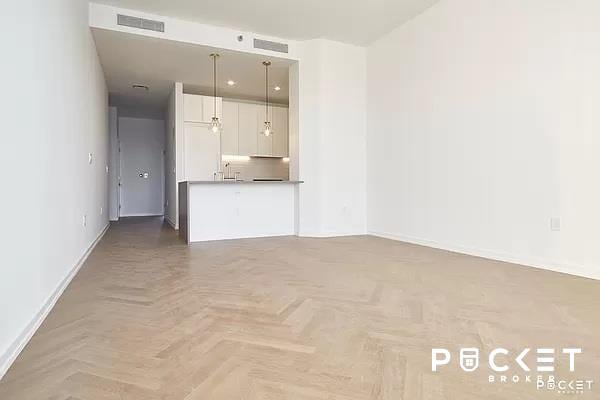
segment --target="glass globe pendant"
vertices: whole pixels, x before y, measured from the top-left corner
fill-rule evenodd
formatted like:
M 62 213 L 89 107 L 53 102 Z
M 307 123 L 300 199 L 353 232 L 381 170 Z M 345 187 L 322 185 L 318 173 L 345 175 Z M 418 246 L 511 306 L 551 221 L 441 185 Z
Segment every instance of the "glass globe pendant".
M 222 126 L 220 121 L 217 115 L 217 70 L 216 61 L 219 56 L 220 55 L 216 53 L 214 53 L 209 56 L 213 59 L 213 93 L 214 103 L 213 116 L 210 124 L 210 128 L 213 133 L 220 134 L 222 130 Z
M 269 77 L 268 76 L 268 68 L 272 63 L 269 61 L 264 61 L 262 63 L 265 67 L 265 120 L 262 132 L 260 133 L 267 137 L 271 136 L 274 132 L 273 133 L 271 122 L 269 118 L 269 102 L 268 81 Z

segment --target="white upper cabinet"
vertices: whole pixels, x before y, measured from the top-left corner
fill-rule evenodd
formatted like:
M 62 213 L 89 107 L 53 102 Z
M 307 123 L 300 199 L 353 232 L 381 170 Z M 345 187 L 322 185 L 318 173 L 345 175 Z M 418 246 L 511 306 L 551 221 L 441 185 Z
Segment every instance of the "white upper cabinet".
M 221 121 L 222 118 L 222 98 L 217 96 L 216 101 L 216 105 L 217 109 L 215 114 L 215 98 L 211 96 L 203 96 L 203 116 L 204 122 L 209 123 L 212 121 L 213 116 L 217 116 Z
M 239 155 L 239 106 L 238 102 L 224 101 L 222 103 L 222 121 L 221 144 L 221 152 L 225 155 Z
M 189 122 L 203 122 L 203 101 L 202 96 L 184 94 L 183 98 L 184 102 L 184 121 Z
M 273 135 L 266 136 L 261 133 L 264 131 L 264 122 L 267 120 L 266 115 L 266 107 L 263 105 L 258 105 L 258 124 L 256 130 L 258 136 L 257 145 L 257 155 L 265 156 L 269 156 L 273 155 Z M 272 116 L 272 107 L 269 107 L 269 116 Z M 271 120 L 272 123 L 272 117 Z
M 239 155 L 249 156 L 257 154 L 258 132 L 258 104 L 242 103 L 238 103 L 239 117 L 238 125 L 239 127 Z
M 289 155 L 288 145 L 289 141 L 288 136 L 289 136 L 288 121 L 288 108 L 280 106 L 273 106 L 271 111 L 273 132 L 272 139 L 272 155 L 280 157 L 288 157 Z
M 288 110 L 287 106 L 272 105 L 269 109 L 269 118 L 272 124 L 273 134 L 267 137 L 260 133 L 264 130 L 265 114 L 265 105 L 229 100 L 225 100 L 221 102 L 222 113 L 221 120 L 223 129 L 221 135 L 221 153 L 227 155 L 258 156 L 287 157 L 289 155 Z
M 184 94 L 183 98 L 184 100 L 184 122 L 205 123 L 210 123 L 214 114 L 214 97 L 188 94 Z M 217 117 L 221 119 L 222 99 L 223 98 L 217 97 Z

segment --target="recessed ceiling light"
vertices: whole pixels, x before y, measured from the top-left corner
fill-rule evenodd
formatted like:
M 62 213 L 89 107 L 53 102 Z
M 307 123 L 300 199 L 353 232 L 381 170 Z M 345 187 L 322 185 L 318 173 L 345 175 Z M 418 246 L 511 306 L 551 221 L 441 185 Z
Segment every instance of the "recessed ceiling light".
M 228 80 L 227 83 L 230 87 L 231 86 L 235 85 L 236 82 L 232 80 Z
M 275 91 L 279 91 L 282 89 L 278 86 L 275 86 L 274 89 Z

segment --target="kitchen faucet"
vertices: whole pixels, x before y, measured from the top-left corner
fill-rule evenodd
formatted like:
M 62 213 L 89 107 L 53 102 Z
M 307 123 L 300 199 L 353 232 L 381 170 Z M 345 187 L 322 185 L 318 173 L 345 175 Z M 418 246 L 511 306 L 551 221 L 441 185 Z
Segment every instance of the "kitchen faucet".
M 232 176 L 231 165 L 231 163 L 227 162 L 225 165 L 225 167 L 227 170 L 226 176 L 224 176 L 224 179 L 227 180 L 234 180 L 238 181 L 240 173 L 238 172 L 234 172 Z

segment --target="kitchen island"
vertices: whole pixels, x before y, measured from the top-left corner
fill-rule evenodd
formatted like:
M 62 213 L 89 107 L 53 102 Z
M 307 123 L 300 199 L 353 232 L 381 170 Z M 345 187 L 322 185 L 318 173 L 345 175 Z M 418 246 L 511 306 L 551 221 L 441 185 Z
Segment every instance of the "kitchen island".
M 244 238 L 293 235 L 297 235 L 298 207 L 298 187 L 303 181 L 225 181 L 187 181 L 179 183 L 179 236 L 188 243 L 203 241 Z

